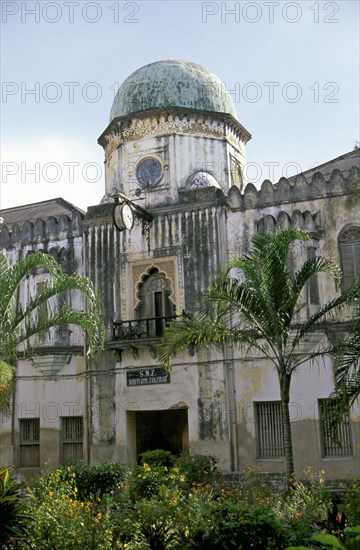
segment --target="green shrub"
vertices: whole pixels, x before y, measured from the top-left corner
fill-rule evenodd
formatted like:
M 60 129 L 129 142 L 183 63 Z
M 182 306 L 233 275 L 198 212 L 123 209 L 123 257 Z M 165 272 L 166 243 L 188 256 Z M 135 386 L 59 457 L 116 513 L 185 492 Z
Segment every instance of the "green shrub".
M 169 469 L 165 466 L 151 466 L 143 462 L 142 466 L 134 464 L 128 475 L 127 482 L 127 489 L 129 496 L 131 502 L 135 502 L 141 499 L 147 499 L 158 495 L 160 487 L 171 481 L 169 477 Z
M 294 480 L 288 492 L 283 494 L 280 498 L 275 499 L 272 506 L 276 512 L 282 519 L 286 528 L 288 545 L 293 544 L 307 543 L 312 534 L 318 532 L 326 526 L 329 512 L 332 508 L 331 495 L 325 485 L 323 476 L 325 471 L 315 472 L 309 467 L 304 473 L 305 479 L 301 481 Z
M 237 503 L 229 500 L 222 502 L 213 502 L 203 510 L 200 519 L 197 524 L 191 526 L 194 548 L 205 548 L 211 550 L 221 549 L 265 550 L 285 548 L 285 536 L 282 522 L 268 506 L 261 504 L 252 507 L 246 503 Z
M 155 449 L 157 450 L 152 450 L 144 452 L 139 455 L 140 460 L 140 464 L 147 464 L 151 466 L 166 466 L 168 467 L 173 465 L 176 459 L 176 457 L 169 451 L 161 449 Z
M 359 550 L 360 546 L 360 526 L 356 526 L 354 527 L 345 529 L 343 535 L 339 536 L 336 536 L 332 534 L 325 534 L 325 533 L 313 535 L 310 540 L 320 544 L 322 548 L 330 546 L 334 549 L 345 550 Z M 313 547 L 296 546 L 290 546 L 285 550 L 312 550 Z
M 252 502 L 260 502 L 266 501 L 271 505 L 276 495 L 279 495 L 279 491 L 274 489 L 273 485 L 269 479 L 265 477 L 264 473 L 261 467 L 255 464 L 254 466 L 248 467 L 242 471 L 243 477 L 240 491 L 243 499 Z
M 15 475 L 6 467 L 0 467 L 0 547 L 3 548 L 7 543 L 14 542 L 16 538 L 23 536 L 25 534 L 26 526 L 30 519 L 29 515 L 25 514 L 25 501 L 27 497 L 26 487 L 24 483 L 19 483 Z
M 322 472 L 317 474 L 308 469 L 305 473 L 305 482 L 294 481 L 288 491 L 280 492 L 258 471 L 247 471 L 242 489 L 232 489 L 219 481 L 216 459 L 210 456 L 181 455 L 173 466 L 159 466 L 155 462 L 166 458 L 168 454 L 150 453 L 156 464 L 134 464 L 129 468 L 123 465 L 104 463 L 89 466 L 83 463 L 60 469 L 42 476 L 34 486 L 26 507 L 33 518 L 27 527 L 26 544 L 16 541 L 17 547 L 29 550 L 86 550 L 145 550 L 149 548 L 190 550 L 197 549 L 281 550 L 291 545 L 301 545 L 317 548 L 334 538 L 318 538 L 316 543 L 313 535 L 326 531 L 330 497 L 325 487 Z M 344 531 L 337 543 L 345 549 L 352 550 L 359 547 L 358 534 L 355 527 Z M 347 499 L 342 510 L 348 504 L 353 506 L 355 515 L 357 508 L 358 482 L 354 480 L 348 486 Z
M 349 526 L 353 526 L 360 525 L 360 479 L 356 477 L 349 482 L 347 486 L 343 501 L 344 505 L 343 508 L 348 521 Z
M 122 524 L 123 541 L 129 543 L 129 548 L 133 548 L 134 541 L 138 543 L 142 541 L 144 548 L 169 549 L 177 548 L 181 549 L 185 548 L 185 544 L 188 532 L 186 525 L 186 519 L 188 512 L 186 505 L 186 498 L 179 488 L 162 486 L 159 490 L 158 495 L 147 499 L 142 499 L 136 502 L 134 506 L 127 514 Z
M 190 455 L 186 453 L 182 453 L 176 460 L 175 464 L 180 470 L 186 479 L 188 486 L 201 484 L 202 485 L 215 483 L 220 480 L 221 475 L 218 466 L 218 460 L 214 456 L 208 455 Z
M 28 525 L 27 529 L 26 542 L 20 548 L 35 550 L 86 550 L 112 550 L 112 530 L 111 517 L 108 511 L 103 509 L 99 500 L 85 501 L 78 500 L 78 491 L 75 481 L 74 472 L 69 479 L 63 480 L 63 471 L 59 469 L 46 476 L 42 476 L 34 486 L 31 498 L 28 503 L 28 509 L 33 519 Z
M 105 494 L 115 490 L 120 484 L 124 482 L 128 469 L 125 465 L 113 462 L 103 462 L 92 464 L 88 464 L 84 462 L 79 462 L 70 466 L 61 468 L 63 480 L 74 479 L 78 492 L 78 497 L 83 500 L 99 496 L 100 498 Z

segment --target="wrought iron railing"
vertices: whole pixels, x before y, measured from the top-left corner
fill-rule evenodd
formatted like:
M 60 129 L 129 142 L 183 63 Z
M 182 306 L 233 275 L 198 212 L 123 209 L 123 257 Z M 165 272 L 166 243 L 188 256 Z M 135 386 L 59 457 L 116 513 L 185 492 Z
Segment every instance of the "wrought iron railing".
M 166 316 L 162 317 L 155 317 L 151 318 L 130 320 L 113 322 L 113 340 L 132 340 L 152 338 L 159 338 L 163 336 L 165 328 L 176 316 Z

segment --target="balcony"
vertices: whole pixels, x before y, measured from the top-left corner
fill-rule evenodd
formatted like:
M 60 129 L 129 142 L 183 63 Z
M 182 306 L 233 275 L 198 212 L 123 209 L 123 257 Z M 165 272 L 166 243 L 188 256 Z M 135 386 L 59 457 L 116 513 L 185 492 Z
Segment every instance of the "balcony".
M 176 316 L 167 316 L 165 317 L 155 317 L 151 318 L 130 320 L 113 322 L 113 341 L 125 341 L 129 342 L 132 341 L 147 340 L 156 338 L 160 338 L 163 336 L 165 328 L 170 322 L 176 318 Z

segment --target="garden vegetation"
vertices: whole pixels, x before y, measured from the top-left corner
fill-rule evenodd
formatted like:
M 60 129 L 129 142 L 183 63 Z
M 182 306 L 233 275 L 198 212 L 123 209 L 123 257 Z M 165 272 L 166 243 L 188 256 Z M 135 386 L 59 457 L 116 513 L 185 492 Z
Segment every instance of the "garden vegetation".
M 80 463 L 43 473 L 37 481 L 28 486 L 21 486 L 6 468 L 0 471 L 0 547 L 12 550 L 31 550 L 192 549 L 253 549 L 258 550 L 295 548 L 327 548 L 327 544 L 337 548 L 360 549 L 360 492 L 360 479 L 344 480 L 341 488 L 343 495 L 339 510 L 346 515 L 348 527 L 338 532 L 336 523 L 330 521 L 335 495 L 325 486 L 324 472 L 316 473 L 309 468 L 305 473 L 303 482 L 294 480 L 290 488 L 281 490 L 266 479 L 260 470 L 249 468 L 243 472 L 242 483 L 235 487 L 222 479 L 214 457 L 184 455 L 175 457 L 161 451 L 147 452 L 140 464 L 125 465 L 114 463 L 102 463 L 91 465 Z

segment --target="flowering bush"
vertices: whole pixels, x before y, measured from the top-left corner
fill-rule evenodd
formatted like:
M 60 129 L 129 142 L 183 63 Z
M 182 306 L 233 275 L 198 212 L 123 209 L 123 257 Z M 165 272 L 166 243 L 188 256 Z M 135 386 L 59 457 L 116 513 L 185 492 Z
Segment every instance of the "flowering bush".
M 28 523 L 26 542 L 23 547 L 27 549 L 40 550 L 59 550 L 65 548 L 69 550 L 78 550 L 79 548 L 95 550 L 111 549 L 112 534 L 109 523 L 110 516 L 108 512 L 101 509 L 99 502 L 93 501 L 82 502 L 78 497 L 78 491 L 75 481 L 75 473 L 67 480 L 62 480 L 62 471 L 58 469 L 49 475 L 40 478 L 30 496 L 31 502 L 27 505 L 33 520 Z
M 324 484 L 324 470 L 316 473 L 309 467 L 304 473 L 305 477 L 304 481 L 293 480 L 288 493 L 281 496 L 273 505 L 274 510 L 283 519 L 285 527 L 288 533 L 288 541 L 292 544 L 297 544 L 308 539 L 314 533 L 325 527 L 327 522 L 328 514 L 332 506 L 331 501 L 331 496 Z
M 26 542 L 20 538 L 12 548 L 36 550 L 86 550 L 110 550 L 179 549 L 183 550 L 200 549 L 283 549 L 292 545 L 314 545 L 314 534 L 330 534 L 327 519 L 331 504 L 331 495 L 325 488 L 323 472 L 315 473 L 308 469 L 302 482 L 294 479 L 288 491 L 275 490 L 258 469 L 246 469 L 243 486 L 233 489 L 219 480 L 216 464 L 211 457 L 187 457 L 177 460 L 173 466 L 161 466 L 144 463 L 127 468 L 107 464 L 88 466 L 84 464 L 58 469 L 41 477 L 31 489 L 26 508 L 31 519 L 27 526 Z M 353 528 L 359 509 L 358 497 L 359 480 L 353 480 L 346 485 L 348 489 L 342 508 L 348 514 L 349 526 Z M 348 535 L 342 535 L 342 543 L 351 547 L 358 539 L 347 541 Z M 96 480 L 96 470 L 100 474 Z
M 344 511 L 350 525 L 360 525 L 360 478 L 357 477 L 349 481 L 347 485 L 345 494 L 344 499 Z
M 186 453 L 182 453 L 177 459 L 175 464 L 180 470 L 185 477 L 188 485 L 197 484 L 212 484 L 217 482 L 220 478 L 220 472 L 217 465 L 217 460 L 214 456 L 208 455 L 190 455 Z
M 90 498 L 102 497 L 106 493 L 114 491 L 124 480 L 127 474 L 128 466 L 113 462 L 103 462 L 92 464 L 88 464 L 81 461 L 70 466 L 60 468 L 62 473 L 61 475 L 62 479 L 75 481 L 78 492 L 78 496 L 82 501 Z
M 166 466 L 168 467 L 173 465 L 176 459 L 175 455 L 169 451 L 161 449 L 155 449 L 157 450 L 152 450 L 141 453 L 139 457 L 140 459 L 140 464 L 146 463 L 151 466 L 155 465 L 160 466 Z

